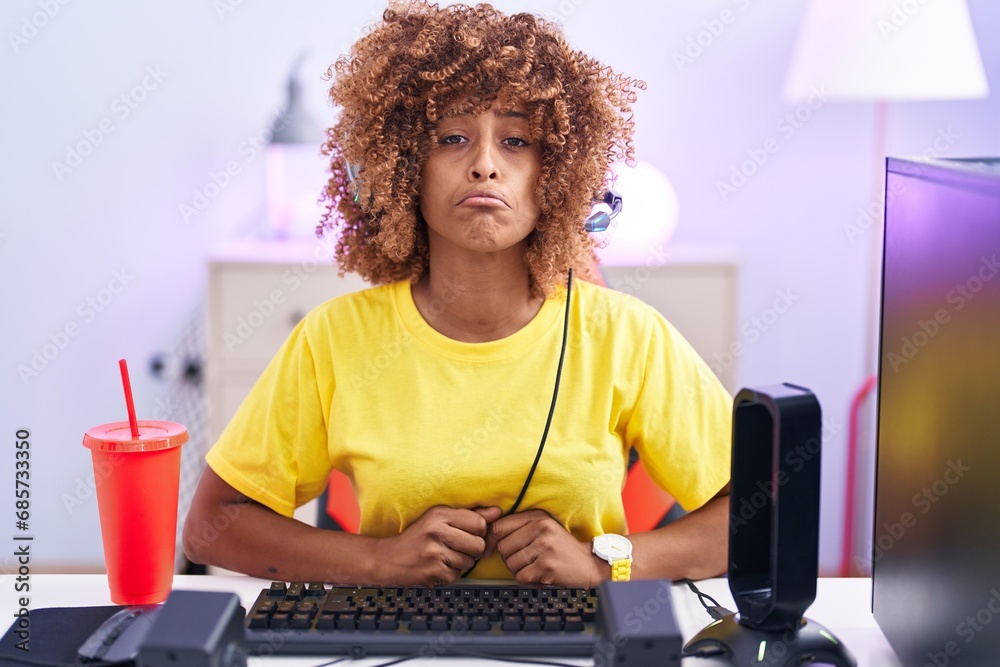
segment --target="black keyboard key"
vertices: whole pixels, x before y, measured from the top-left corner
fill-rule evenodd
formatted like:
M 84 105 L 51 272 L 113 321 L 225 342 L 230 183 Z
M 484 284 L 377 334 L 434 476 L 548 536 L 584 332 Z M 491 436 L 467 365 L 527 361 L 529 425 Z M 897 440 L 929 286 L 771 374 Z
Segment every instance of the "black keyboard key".
M 520 615 L 505 615 L 502 624 L 502 630 L 506 632 L 513 631 L 521 631 Z
M 306 613 L 297 613 L 292 616 L 290 624 L 291 628 L 296 629 L 306 629 L 310 627 L 311 623 L 311 616 Z
M 315 582 L 313 582 L 308 584 L 305 591 L 305 595 L 308 597 L 316 597 L 324 595 L 326 592 L 324 584 Z
M 341 611 L 352 611 L 358 608 L 354 604 L 346 600 L 338 600 L 328 599 L 323 606 L 324 611 L 338 612 Z
M 569 615 L 565 617 L 564 627 L 563 629 L 568 632 L 580 632 L 584 630 L 584 626 L 581 616 Z
M 377 625 L 378 630 L 396 630 L 398 626 L 398 622 L 396 616 L 383 616 L 379 618 Z
M 418 614 L 411 617 L 409 621 L 409 629 L 412 631 L 426 631 L 428 628 L 428 617 L 422 614 Z
M 541 621 L 542 617 L 534 614 L 524 615 L 523 626 L 523 631 L 538 631 L 542 629 Z
M 297 600 L 302 598 L 304 593 L 304 587 L 302 583 L 291 583 L 288 587 L 287 591 L 285 595 L 286 599 L 292 599 Z
M 470 621 L 470 630 L 475 632 L 484 631 L 489 631 L 491 628 L 491 622 L 488 616 L 475 616 Z
M 269 624 L 269 616 L 265 613 L 255 613 L 250 617 L 249 626 L 250 629 L 267 629 Z
M 450 626 L 449 617 L 439 614 L 431 616 L 429 628 L 433 631 L 441 631 L 448 630 Z
M 316 629 L 319 630 L 332 630 L 336 629 L 336 616 L 332 613 L 322 612 L 317 620 Z
M 285 582 L 272 582 L 268 591 L 268 597 L 275 597 L 284 598 L 287 588 Z
M 373 613 L 362 613 L 358 620 L 357 629 L 362 630 L 372 630 L 376 629 L 376 615 Z

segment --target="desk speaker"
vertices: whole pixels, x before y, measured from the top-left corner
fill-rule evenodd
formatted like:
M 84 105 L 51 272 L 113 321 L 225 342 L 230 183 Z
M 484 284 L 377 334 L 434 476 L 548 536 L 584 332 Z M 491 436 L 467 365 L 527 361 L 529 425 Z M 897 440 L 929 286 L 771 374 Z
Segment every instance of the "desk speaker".
M 245 614 L 237 596 L 231 593 L 174 590 L 160 610 L 140 648 L 137 664 L 142 667 L 247 667 L 242 622 Z
M 788 383 L 756 389 L 742 389 L 734 400 L 729 539 L 729 585 L 739 613 L 728 615 L 704 628 L 683 648 L 686 656 L 722 655 L 732 665 L 767 665 L 771 667 L 793 667 L 819 663 L 845 667 L 856 667 L 856 661 L 843 644 L 830 631 L 802 615 L 815 599 L 818 564 L 821 442 L 822 424 L 819 401 L 809 390 Z

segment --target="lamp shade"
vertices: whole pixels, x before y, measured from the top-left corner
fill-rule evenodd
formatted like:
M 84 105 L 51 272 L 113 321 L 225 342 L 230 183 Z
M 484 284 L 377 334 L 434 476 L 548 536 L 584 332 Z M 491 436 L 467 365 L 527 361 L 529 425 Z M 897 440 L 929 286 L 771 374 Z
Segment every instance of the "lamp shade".
M 785 96 L 793 101 L 802 101 L 822 86 L 829 98 L 845 100 L 936 100 L 986 97 L 988 86 L 965 0 L 810 0 L 785 86 Z

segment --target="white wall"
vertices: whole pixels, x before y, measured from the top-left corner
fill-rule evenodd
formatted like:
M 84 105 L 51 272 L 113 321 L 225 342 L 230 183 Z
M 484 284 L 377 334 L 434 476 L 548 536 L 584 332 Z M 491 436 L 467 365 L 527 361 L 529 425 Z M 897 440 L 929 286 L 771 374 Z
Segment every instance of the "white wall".
M 316 116 L 330 118 L 320 75 L 381 10 L 381 3 L 305 1 L 277 3 L 187 0 L 165 3 L 29 1 L 2 3 L 3 179 L 0 239 L 4 325 L 0 334 L 0 432 L 9 442 L 18 426 L 32 430 L 32 502 L 36 568 L 101 568 L 102 555 L 94 496 L 69 509 L 64 500 L 84 485 L 92 467 L 81 434 L 92 425 L 124 418 L 115 360 L 129 358 L 140 415 L 151 413 L 164 388 L 143 371 L 150 354 L 169 347 L 186 315 L 203 299 L 207 249 L 259 227 L 263 203 L 263 158 L 240 153 L 241 142 L 263 130 L 281 104 L 284 75 L 293 58 L 305 49 L 308 104 Z M 831 426 L 825 441 L 821 564 L 828 572 L 838 564 L 848 401 L 863 377 L 864 305 L 871 234 L 851 243 L 844 231 L 873 200 L 874 104 L 826 103 L 790 137 L 778 133 L 776 123 L 796 108 L 779 94 L 806 3 L 783 1 L 640 2 L 633 0 L 504 0 L 496 6 L 560 16 L 573 45 L 650 84 L 636 106 L 637 154 L 665 172 L 677 189 L 681 208 L 677 242 L 734 246 L 742 256 L 739 377 L 743 386 L 792 381 L 815 390 Z M 888 152 L 897 156 L 924 152 L 942 130 L 958 135 L 945 156 L 1000 155 L 1000 103 L 995 95 L 988 100 L 889 105 Z M 1000 5 L 990 0 L 969 0 L 989 81 L 1000 87 Z M 745 185 L 723 202 L 716 184 L 769 137 L 779 138 L 780 148 Z M 242 169 L 200 215 L 185 223 L 177 209 L 231 159 Z M 736 17 L 690 65 L 679 69 L 673 57 L 727 7 Z M 80 329 L 37 376 L 22 380 L 17 369 L 69 324 Z M 105 118 L 101 141 L 70 173 L 56 174 L 52 162 L 65 162 L 67 147 L 92 137 Z M 119 270 L 129 282 L 99 314 L 78 306 L 107 287 Z M 765 332 L 753 324 L 781 293 L 791 294 L 792 305 Z M 132 110 L 115 101 L 145 83 Z

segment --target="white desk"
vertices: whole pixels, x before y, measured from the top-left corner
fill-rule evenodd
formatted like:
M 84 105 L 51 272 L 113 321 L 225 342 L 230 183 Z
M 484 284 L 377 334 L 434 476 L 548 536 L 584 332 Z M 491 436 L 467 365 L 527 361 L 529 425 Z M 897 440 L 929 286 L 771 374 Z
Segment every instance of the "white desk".
M 857 659 L 859 667 L 902 667 L 875 622 L 870 611 L 871 584 L 869 579 L 820 579 L 818 587 L 817 599 L 805 616 L 824 625 L 846 644 Z M 30 609 L 59 606 L 99 606 L 111 604 L 105 575 L 32 575 L 31 580 Z M 269 587 L 270 581 L 240 576 L 177 576 L 174 582 L 174 589 L 231 591 L 239 595 L 244 606 L 250 606 L 262 588 Z M 685 639 L 689 638 L 711 621 L 696 597 L 683 585 L 674 585 L 673 590 L 675 613 Z M 0 617 L 4 618 L 4 630 L 13 616 L 17 599 L 13 587 L 12 574 L 0 577 L 4 585 L 0 595 Z M 312 667 L 325 661 L 320 657 L 283 657 L 269 659 L 251 658 L 250 665 L 258 667 L 269 665 L 286 665 L 290 667 Z M 699 588 L 716 599 L 725 607 L 735 610 L 726 579 L 715 579 L 698 583 Z M 426 667 L 433 664 L 470 664 L 477 662 L 468 658 L 441 658 L 415 659 L 402 664 Z M 375 657 L 341 664 L 357 667 L 366 667 L 388 661 L 387 657 Z M 690 658 L 683 665 L 711 667 L 724 664 L 715 660 Z M 568 664 L 591 665 L 592 661 L 576 659 L 557 659 Z M 503 663 L 482 661 L 481 664 L 498 665 Z

